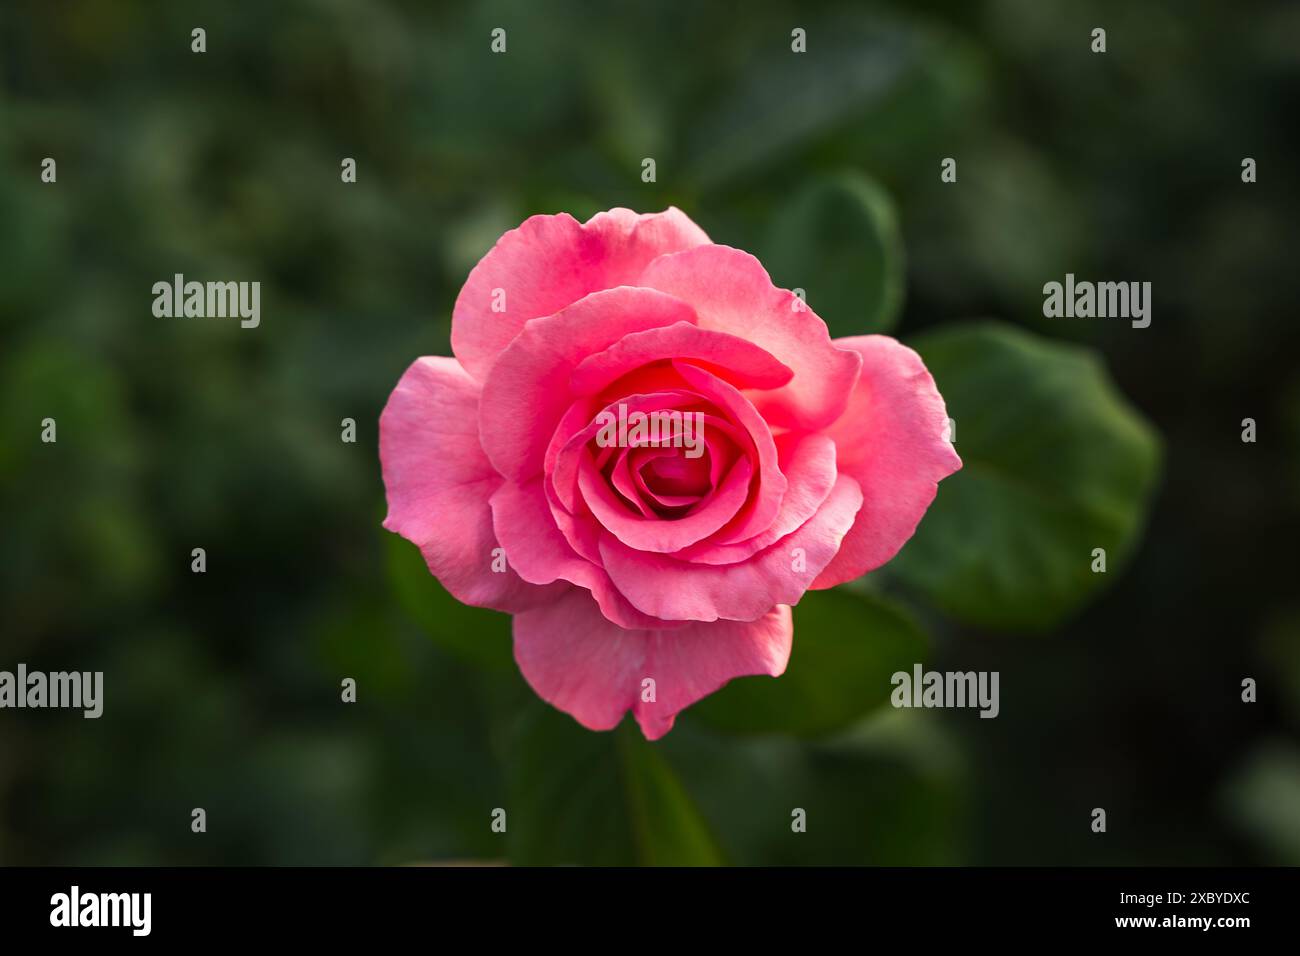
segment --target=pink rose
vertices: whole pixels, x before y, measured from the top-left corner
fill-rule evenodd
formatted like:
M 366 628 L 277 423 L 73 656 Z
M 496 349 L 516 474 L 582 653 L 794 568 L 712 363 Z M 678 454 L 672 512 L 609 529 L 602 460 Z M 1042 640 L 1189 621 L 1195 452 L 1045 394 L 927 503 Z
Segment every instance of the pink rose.
M 535 692 L 591 729 L 611 729 L 631 710 L 649 740 L 667 733 L 678 712 L 740 675 L 783 674 L 791 651 L 793 606 L 808 589 L 832 588 L 886 563 L 911 536 L 942 480 L 962 464 L 948 440 L 945 404 L 918 355 L 891 338 L 874 334 L 831 340 L 824 322 L 789 291 L 777 289 L 753 255 L 715 243 L 679 209 L 647 216 L 616 208 L 580 223 L 567 214 L 535 216 L 504 235 L 471 272 L 454 306 L 451 340 L 455 358 L 421 357 L 402 376 L 380 418 L 380 453 L 389 509 L 383 526 L 418 544 L 433 575 L 461 602 L 512 612 L 515 660 Z

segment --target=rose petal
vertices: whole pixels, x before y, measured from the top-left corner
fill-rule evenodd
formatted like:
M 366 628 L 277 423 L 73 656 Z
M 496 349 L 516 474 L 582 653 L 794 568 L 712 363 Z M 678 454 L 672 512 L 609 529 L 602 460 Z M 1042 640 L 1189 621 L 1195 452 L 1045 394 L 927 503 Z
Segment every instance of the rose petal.
M 775 439 L 782 472 L 789 484 L 778 513 L 767 529 L 747 540 L 726 545 L 705 541 L 674 553 L 673 557 L 686 561 L 709 564 L 732 564 L 746 559 L 787 536 L 814 515 L 830 493 L 837 477 L 835 442 L 825 434 L 784 433 Z
M 688 515 L 669 520 L 657 516 L 648 518 L 635 515 L 617 500 L 605 480 L 589 461 L 580 466 L 579 483 L 585 502 L 600 523 L 626 545 L 637 550 L 662 553 L 678 551 L 710 535 L 728 522 L 736 513 L 747 497 L 752 469 L 749 459 L 741 458 L 724 478 L 722 484 L 707 501 Z
M 655 512 L 647 502 L 633 475 L 629 459 L 630 454 L 635 451 L 662 454 L 670 454 L 672 449 L 620 449 L 619 458 L 610 473 L 610 481 L 621 496 L 645 518 L 655 517 Z
M 639 612 L 614 588 L 606 572 L 577 553 L 557 526 L 540 480 L 534 479 L 522 485 L 506 480 L 490 498 L 494 527 L 510 564 L 524 580 L 534 584 L 547 584 L 559 580 L 567 581 L 591 592 L 606 618 L 622 627 L 669 627 L 670 623 L 658 621 Z
M 792 377 L 794 372 L 769 353 L 743 338 L 722 332 L 702 330 L 687 321 L 669 326 L 628 334 L 603 351 L 590 355 L 575 368 L 569 384 L 575 395 L 597 394 L 621 377 L 649 363 L 675 359 L 702 366 L 738 388 L 770 389 L 785 385 Z
M 552 435 L 574 401 L 568 382 L 575 367 L 587 356 L 608 347 L 628 333 L 681 322 L 694 322 L 694 313 L 687 304 L 654 290 L 623 287 L 596 292 L 552 315 L 529 321 L 515 339 L 502 351 L 483 385 L 479 420 L 481 444 L 491 463 L 505 477 L 523 481 L 542 472 Z
M 532 216 L 517 228 L 504 234 L 471 272 L 454 305 L 451 338 L 454 354 L 477 381 L 484 382 L 498 356 L 531 319 L 551 315 L 595 291 L 633 284 L 648 263 L 659 256 L 709 243 L 707 235 L 676 207 L 657 214 L 641 215 L 622 208 L 596 214 L 583 225 L 567 214 Z
M 614 585 L 636 609 L 660 620 L 755 620 L 776 604 L 796 604 L 819 573 L 831 562 L 863 501 L 856 480 L 841 473 L 829 496 L 814 516 L 791 534 L 742 563 L 725 565 L 693 564 L 664 555 L 632 550 L 606 531 L 598 543 L 605 568 Z
M 625 405 L 627 414 L 677 408 L 698 400 L 692 393 L 678 390 L 630 395 L 592 416 L 585 425 L 567 438 L 555 454 L 547 469 L 549 480 L 559 502 L 570 512 L 577 508 L 577 482 L 580 462 L 587 453 L 587 446 L 603 428 L 602 413 L 607 412 L 617 417 L 619 405 Z M 576 420 L 566 413 L 563 422 L 566 426 Z M 612 453 L 618 450 L 612 446 L 606 452 Z
M 527 681 L 538 695 L 591 730 L 608 730 L 617 726 L 626 712 L 632 710 L 646 738 L 654 741 L 669 731 L 680 711 L 737 677 L 761 674 L 780 676 L 788 663 L 792 634 L 791 609 L 778 606 L 754 622 L 695 623 L 673 630 L 623 630 L 604 618 L 587 593 L 576 590 L 547 606 L 514 617 L 514 656 Z M 644 701 L 644 679 L 654 680 L 654 701 Z
M 750 443 L 749 453 L 756 459 L 756 486 L 748 502 L 736 518 L 717 534 L 715 540 L 725 544 L 747 539 L 769 527 L 778 512 L 788 484 L 780 469 L 776 446 L 770 429 L 746 396 L 729 384 L 705 370 L 674 361 L 674 368 L 696 392 L 726 412 Z
M 706 441 L 701 442 L 701 455 L 694 459 L 684 457 L 677 449 L 634 449 L 629 458 L 629 469 L 634 487 L 660 507 L 674 508 L 692 505 L 703 500 L 718 487 L 723 469 L 714 452 L 720 447 L 720 441 Z
M 540 587 L 523 581 L 512 569 L 498 574 L 491 569 L 497 547 L 488 500 L 502 482 L 479 446 L 477 423 L 479 387 L 454 358 L 424 356 L 411 365 L 402 376 L 382 412 L 379 424 L 380 459 L 389 510 L 383 526 L 418 545 L 432 574 L 462 603 L 508 611 L 522 610 L 556 597 L 564 587 Z
M 858 577 L 888 562 L 912 535 L 937 491 L 937 482 L 961 468 L 961 461 L 947 437 L 948 418 L 944 402 L 918 354 L 888 336 L 873 335 L 839 339 L 836 343 L 863 356 L 863 371 L 844 415 L 827 432 L 836 441 L 839 471 L 854 477 L 862 487 L 863 505 L 838 554 L 812 585 L 820 590 Z
M 837 348 L 830 338 L 825 323 L 789 291 L 776 289 L 759 261 L 749 254 L 726 246 L 707 245 L 659 258 L 648 265 L 638 284 L 658 289 L 691 303 L 698 317 L 697 325 L 702 329 L 726 332 L 743 337 L 776 357 L 795 372 L 786 386 L 752 396 L 752 400 L 770 426 L 816 430 L 827 426 L 841 416 L 857 377 L 860 361 L 854 351 Z

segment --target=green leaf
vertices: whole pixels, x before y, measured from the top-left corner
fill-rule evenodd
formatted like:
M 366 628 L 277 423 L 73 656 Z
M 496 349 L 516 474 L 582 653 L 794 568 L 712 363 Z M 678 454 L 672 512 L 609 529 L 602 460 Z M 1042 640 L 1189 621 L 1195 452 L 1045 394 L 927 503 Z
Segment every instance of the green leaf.
M 592 732 L 539 701 L 531 701 L 523 710 L 508 742 L 506 762 L 510 794 L 507 830 L 512 861 L 523 864 L 648 865 L 718 865 L 723 859 L 708 827 L 657 745 L 645 741 L 630 719 L 614 732 Z
M 885 190 L 863 174 L 847 172 L 812 180 L 787 201 L 774 216 L 760 258 L 779 287 L 804 289 L 809 307 L 827 323 L 833 337 L 889 331 L 895 325 L 903 303 L 904 271 L 903 245 L 893 204 Z
M 916 533 L 888 568 L 950 615 L 979 626 L 1017 631 L 1053 628 L 1116 574 L 1138 539 L 1159 469 L 1160 446 L 1157 434 L 1117 391 L 1094 351 L 1052 342 L 1001 323 L 977 323 L 954 327 L 925 336 L 913 343 L 933 375 L 955 425 L 955 447 L 964 462 L 962 470 L 943 481 Z M 1106 573 L 1092 571 L 1096 548 L 1105 549 Z
M 794 641 L 788 669 L 780 678 L 761 676 L 738 678 L 691 708 L 687 713 L 717 728 L 737 732 L 821 735 L 840 729 L 886 702 L 891 691 L 890 675 L 924 660 L 927 637 L 905 612 L 877 597 L 855 594 L 842 590 L 809 591 L 794 610 Z
M 385 533 L 385 544 L 390 584 L 401 606 L 441 646 L 466 661 L 495 668 L 513 668 L 511 621 L 510 615 L 463 604 L 449 594 L 430 572 L 416 546 L 394 534 Z

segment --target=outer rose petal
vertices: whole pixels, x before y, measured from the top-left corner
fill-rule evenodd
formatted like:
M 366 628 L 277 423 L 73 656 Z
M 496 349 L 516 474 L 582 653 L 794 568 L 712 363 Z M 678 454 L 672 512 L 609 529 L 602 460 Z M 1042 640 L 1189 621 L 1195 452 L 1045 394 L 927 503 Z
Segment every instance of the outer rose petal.
M 699 328 L 727 332 L 748 339 L 794 370 L 793 380 L 782 388 L 752 396 L 753 401 L 770 425 L 814 430 L 825 427 L 840 417 L 857 377 L 860 361 L 852 351 L 835 347 L 824 322 L 788 291 L 777 289 L 757 259 L 747 253 L 722 245 L 707 245 L 658 259 L 647 267 L 638 284 L 661 290 L 690 303 L 697 313 Z
M 631 710 L 647 739 L 654 740 L 669 732 L 679 711 L 720 688 L 734 677 L 762 674 L 778 677 L 785 669 L 790 653 L 792 630 L 790 607 L 778 606 L 754 622 L 693 623 L 675 630 L 624 630 L 606 620 L 586 592 L 575 590 L 549 605 L 514 617 L 514 651 L 522 673 L 538 695 L 591 730 L 610 730 Z M 642 701 L 642 682 L 646 677 L 655 680 L 655 702 Z
M 453 352 L 473 377 L 482 383 L 499 354 L 530 319 L 550 315 L 595 291 L 634 284 L 646 265 L 656 257 L 709 243 L 708 236 L 681 211 L 672 207 L 662 213 L 642 215 L 621 208 L 599 213 L 582 225 L 568 214 L 534 216 L 502 236 L 471 272 L 454 306 L 451 336 Z M 493 312 L 495 289 L 505 290 L 505 312 Z
M 525 582 L 512 570 L 492 572 L 493 550 L 498 547 L 488 499 L 502 483 L 478 443 L 477 411 L 479 388 L 454 358 L 424 356 L 409 367 L 391 395 L 380 418 L 380 457 L 389 510 L 383 525 L 419 546 L 432 574 L 462 603 L 516 612 L 553 599 L 564 586 L 540 587 Z
M 863 358 L 862 373 L 844 416 L 827 431 L 837 444 L 837 463 L 841 472 L 855 477 L 862 488 L 864 504 L 836 556 L 812 585 L 821 590 L 851 580 L 888 562 L 912 535 L 937 491 L 937 482 L 960 469 L 961 461 L 947 437 L 948 418 L 944 402 L 918 354 L 888 336 L 874 335 L 837 339 L 837 345 L 857 351 Z

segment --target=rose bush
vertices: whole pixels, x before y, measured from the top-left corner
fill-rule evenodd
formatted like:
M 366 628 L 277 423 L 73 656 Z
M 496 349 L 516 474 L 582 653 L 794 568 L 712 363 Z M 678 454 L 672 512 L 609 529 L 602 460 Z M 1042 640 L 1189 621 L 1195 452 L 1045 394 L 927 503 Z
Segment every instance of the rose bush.
M 630 709 L 647 739 L 669 731 L 678 712 L 738 676 L 783 673 L 792 648 L 792 607 L 808 589 L 832 588 L 889 562 L 912 534 L 943 479 L 962 465 L 947 437 L 946 406 L 916 352 L 878 334 L 832 340 L 823 321 L 793 293 L 775 287 L 755 257 L 712 241 L 685 214 L 672 208 L 650 216 L 616 208 L 580 223 L 566 214 L 533 217 L 504 235 L 471 272 L 454 306 L 451 343 L 455 358 L 421 357 L 401 377 L 380 418 L 380 453 L 389 510 L 384 526 L 418 545 L 432 573 L 457 600 L 514 614 L 514 659 L 537 694 L 591 729 L 612 729 Z M 600 425 L 622 405 L 625 411 L 699 413 L 704 451 L 693 458 L 670 442 L 597 442 Z

